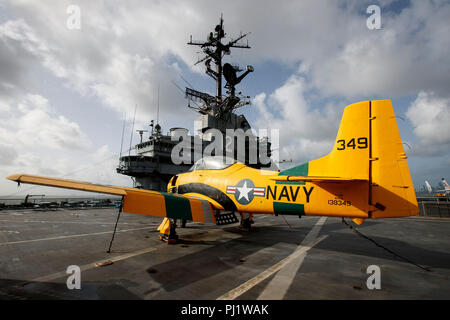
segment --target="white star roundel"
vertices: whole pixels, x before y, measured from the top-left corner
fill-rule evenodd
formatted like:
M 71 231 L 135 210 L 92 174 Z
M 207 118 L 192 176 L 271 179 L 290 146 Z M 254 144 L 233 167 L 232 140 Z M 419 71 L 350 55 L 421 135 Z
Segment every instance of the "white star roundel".
M 243 205 L 247 205 L 253 200 L 254 196 L 260 196 L 265 197 L 265 188 L 255 187 L 254 183 L 249 179 L 244 179 L 240 181 L 234 186 L 227 186 L 227 194 L 233 194 L 237 202 Z

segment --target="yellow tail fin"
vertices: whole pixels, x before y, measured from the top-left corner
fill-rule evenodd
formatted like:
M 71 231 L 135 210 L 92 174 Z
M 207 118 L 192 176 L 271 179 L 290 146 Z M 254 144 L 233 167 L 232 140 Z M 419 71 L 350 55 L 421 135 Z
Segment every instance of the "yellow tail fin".
M 360 102 L 347 106 L 344 112 L 333 150 L 326 156 L 303 165 L 281 172 L 280 175 L 293 175 L 315 177 L 332 177 L 336 179 L 361 181 L 352 188 L 357 188 L 361 204 L 359 208 L 367 213 L 369 217 L 375 218 L 417 215 L 419 211 L 416 198 L 403 147 L 391 102 L 390 100 Z

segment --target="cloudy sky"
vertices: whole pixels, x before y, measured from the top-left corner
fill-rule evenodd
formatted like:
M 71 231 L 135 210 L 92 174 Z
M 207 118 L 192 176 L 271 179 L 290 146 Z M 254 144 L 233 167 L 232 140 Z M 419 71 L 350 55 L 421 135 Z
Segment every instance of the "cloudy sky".
M 186 45 L 191 34 L 194 40 L 205 40 L 207 34 L 219 22 L 220 14 L 224 15 L 226 33 L 231 37 L 241 32 L 252 32 L 248 37 L 251 50 L 237 49 L 225 60 L 243 65 L 251 64 L 256 69 L 237 88 L 252 97 L 252 105 L 240 110 L 254 128 L 280 129 L 280 159 L 293 159 L 289 166 L 328 154 L 332 146 L 344 107 L 355 102 L 372 99 L 392 99 L 415 187 L 421 187 L 426 178 L 434 187 L 441 177 L 450 177 L 450 1 L 263 1 L 259 0 L 231 1 L 51 1 L 1 0 L 0 5 L 0 178 L 0 196 L 44 192 L 57 195 L 55 191 L 26 186 L 17 189 L 15 184 L 2 178 L 13 173 L 28 173 L 79 179 L 106 184 L 131 185 L 131 178 L 114 173 L 120 151 L 123 120 L 126 119 L 125 146 L 129 145 L 133 114 L 137 105 L 136 129 L 147 129 L 151 119 L 156 119 L 157 92 L 160 87 L 160 122 L 165 132 L 171 127 L 185 127 L 192 130 L 196 113 L 187 109 L 184 95 L 174 84 L 184 89 L 185 79 L 197 89 L 214 93 L 214 82 L 203 73 L 203 65 L 192 65 L 199 58 L 198 48 Z M 381 7 L 381 28 L 371 30 L 367 26 L 369 4 Z M 80 9 L 80 29 L 74 28 L 72 6 Z M 134 133 L 133 142 L 140 138 Z

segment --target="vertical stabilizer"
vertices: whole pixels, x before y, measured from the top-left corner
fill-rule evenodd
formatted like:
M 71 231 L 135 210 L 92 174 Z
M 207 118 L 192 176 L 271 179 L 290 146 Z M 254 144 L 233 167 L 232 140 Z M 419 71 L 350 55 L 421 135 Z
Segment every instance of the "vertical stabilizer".
M 326 177 L 359 181 L 352 183 L 348 182 L 346 186 L 334 184 L 315 182 L 323 189 L 335 194 L 345 189 L 347 195 L 352 197 L 359 210 L 365 212 L 368 217 L 379 218 L 418 215 L 418 207 L 415 193 L 407 162 L 391 101 L 386 99 L 377 101 L 366 101 L 353 104 L 345 108 L 333 149 L 328 155 L 310 162 L 281 172 L 280 176 L 286 175 L 293 176 L 306 176 L 326 179 Z

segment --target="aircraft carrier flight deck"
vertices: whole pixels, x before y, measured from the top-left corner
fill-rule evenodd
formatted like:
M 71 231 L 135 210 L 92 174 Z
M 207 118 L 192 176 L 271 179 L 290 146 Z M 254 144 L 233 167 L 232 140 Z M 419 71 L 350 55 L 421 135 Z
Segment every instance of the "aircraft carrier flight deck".
M 117 216 L 117 208 L 35 210 L 29 209 L 0 211 L 0 299 L 205 299 L 209 300 L 260 299 L 443 299 L 450 298 L 450 262 L 449 219 L 424 217 L 372 220 L 368 220 L 356 229 L 376 243 L 366 239 L 352 231 L 339 218 L 280 216 L 258 215 L 251 231 L 240 230 L 239 224 L 213 227 L 197 223 L 188 222 L 185 228 L 176 228 L 181 240 L 177 244 L 169 245 L 159 240 L 157 228 L 162 219 L 153 217 L 127 214 L 120 217 L 111 252 L 107 253 Z M 80 289 L 69 289 L 67 268 L 74 265 L 81 269 Z M 379 288 L 369 288 L 370 266 L 379 267 Z M 411 261 L 394 255 L 376 244 L 380 245 Z

